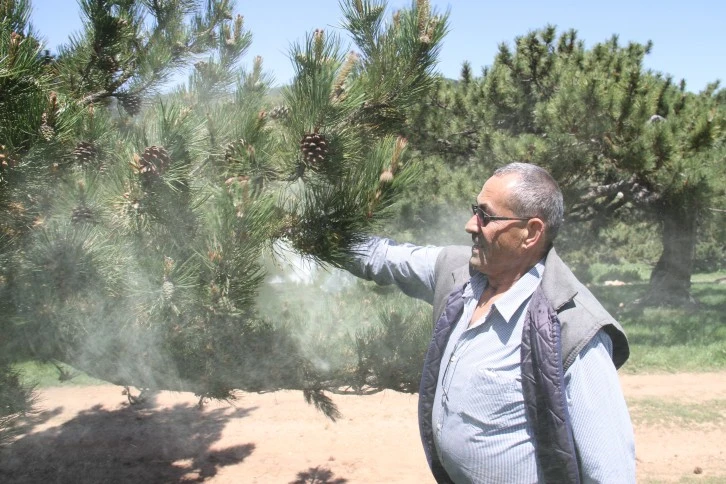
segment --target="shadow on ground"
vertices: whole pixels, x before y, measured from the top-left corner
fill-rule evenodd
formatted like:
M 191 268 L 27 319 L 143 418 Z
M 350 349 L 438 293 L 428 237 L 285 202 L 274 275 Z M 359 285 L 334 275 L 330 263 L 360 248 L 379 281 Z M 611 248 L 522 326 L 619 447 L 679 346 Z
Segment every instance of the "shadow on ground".
M 74 418 L 57 427 L 26 434 L 7 447 L 0 449 L 0 482 L 25 483 L 53 482 L 58 483 L 113 483 L 200 482 L 217 474 L 219 468 L 241 462 L 254 451 L 255 445 L 251 443 L 213 450 L 213 444 L 218 441 L 227 421 L 249 415 L 256 408 L 238 409 L 222 408 L 200 411 L 195 405 L 181 404 L 168 408 L 154 408 L 154 402 L 149 402 L 140 407 L 129 406 L 116 410 L 105 409 L 99 405 L 80 413 Z M 36 420 L 27 422 L 26 431 L 48 418 L 41 416 Z
M 327 468 L 319 466 L 310 468 L 306 471 L 302 471 L 297 474 L 297 479 L 290 484 L 344 484 L 348 482 L 348 480 L 344 478 L 336 478 L 333 472 Z

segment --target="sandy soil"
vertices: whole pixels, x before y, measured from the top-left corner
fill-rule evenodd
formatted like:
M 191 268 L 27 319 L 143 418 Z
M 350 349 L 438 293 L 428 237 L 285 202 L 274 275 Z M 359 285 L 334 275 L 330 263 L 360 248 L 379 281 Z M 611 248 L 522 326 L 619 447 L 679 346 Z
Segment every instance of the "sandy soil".
M 0 482 L 115 483 L 195 482 L 232 483 L 431 483 L 416 428 L 416 396 L 388 391 L 366 396 L 334 395 L 334 400 L 344 416 L 334 424 L 304 402 L 301 392 L 279 392 L 267 394 L 241 394 L 234 406 L 216 402 L 199 411 L 193 394 L 162 392 L 144 405 L 129 405 L 119 386 L 107 386 L 47 388 L 41 392 L 40 412 L 29 420 L 15 443 L 0 451 Z M 639 482 L 671 482 L 690 477 L 696 481 L 726 482 L 726 415 L 723 411 L 726 394 L 726 373 L 624 376 L 620 379 L 632 409 L 650 400 L 707 406 L 715 400 L 721 416 L 705 422 L 685 423 L 673 418 L 657 421 L 635 419 Z

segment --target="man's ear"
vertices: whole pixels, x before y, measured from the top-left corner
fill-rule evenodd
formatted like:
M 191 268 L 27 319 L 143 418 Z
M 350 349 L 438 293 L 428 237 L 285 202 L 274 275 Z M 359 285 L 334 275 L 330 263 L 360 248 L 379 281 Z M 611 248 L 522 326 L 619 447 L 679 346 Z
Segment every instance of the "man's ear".
M 545 226 L 543 221 L 536 217 L 527 221 L 527 224 L 524 231 L 526 231 L 522 240 L 522 244 L 523 248 L 528 249 L 544 244 L 545 234 Z

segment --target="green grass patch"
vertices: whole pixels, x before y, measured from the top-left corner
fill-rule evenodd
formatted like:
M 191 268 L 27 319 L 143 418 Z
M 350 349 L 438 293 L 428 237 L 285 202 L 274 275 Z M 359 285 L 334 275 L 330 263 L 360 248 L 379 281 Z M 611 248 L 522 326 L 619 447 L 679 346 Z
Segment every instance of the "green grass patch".
M 594 263 L 589 266 L 589 276 L 591 280 L 597 283 L 601 283 L 611 280 L 617 280 L 628 283 L 636 283 L 648 280 L 652 269 L 650 265 L 643 263 L 625 263 L 616 265 L 603 263 Z
M 644 374 L 663 373 L 723 371 L 726 366 L 726 341 L 721 341 L 707 345 L 679 345 L 664 347 L 655 347 L 645 344 L 631 344 L 631 357 L 619 372 L 627 374 Z
M 722 484 L 726 482 L 726 475 L 712 476 L 694 475 L 696 476 L 685 476 L 675 482 L 679 484 L 689 484 L 693 483 L 704 484 Z M 645 479 L 642 484 L 671 484 L 675 481 L 669 480 Z
M 643 296 L 648 287 L 647 283 L 631 284 L 624 286 L 595 286 L 590 288 L 603 304 L 623 325 L 631 345 L 631 358 L 621 370 L 626 373 L 643 373 L 688 371 L 693 372 L 726 370 L 726 285 L 718 282 L 722 275 L 717 273 L 695 275 L 693 279 L 692 292 L 699 304 L 697 308 L 639 308 L 635 302 Z
M 633 422 L 637 424 L 672 426 L 685 426 L 723 424 L 726 420 L 726 400 L 712 400 L 695 403 L 690 403 L 652 398 L 645 399 L 628 399 L 628 406 Z
M 63 373 L 52 363 L 45 363 L 37 361 L 27 361 L 14 364 L 13 368 L 17 370 L 21 373 L 21 381 L 25 384 L 34 384 L 41 388 L 45 387 L 68 386 L 81 386 L 105 384 L 105 381 L 93 378 L 89 376 L 85 373 L 77 370 L 65 364 L 59 364 Z
M 712 283 L 717 282 L 721 280 L 726 279 L 726 271 L 716 271 L 718 272 L 703 273 L 693 274 L 691 278 L 692 284 L 707 283 Z

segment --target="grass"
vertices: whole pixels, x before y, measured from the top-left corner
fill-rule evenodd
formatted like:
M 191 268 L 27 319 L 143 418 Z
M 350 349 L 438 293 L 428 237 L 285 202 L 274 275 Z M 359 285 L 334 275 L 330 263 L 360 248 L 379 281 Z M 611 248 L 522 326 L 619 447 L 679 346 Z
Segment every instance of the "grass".
M 590 288 L 604 305 L 623 325 L 631 345 L 631 357 L 621 371 L 629 373 L 680 372 L 720 371 L 726 369 L 726 305 L 726 285 L 718 282 L 726 273 L 694 274 L 691 292 L 699 302 L 698 309 L 662 308 L 639 308 L 633 303 L 643 295 L 647 288 L 647 283 L 636 283 L 623 286 L 597 286 Z
M 695 403 L 691 402 L 685 403 L 672 400 L 666 400 L 653 398 L 645 399 L 628 399 L 628 406 L 634 423 L 639 424 L 690 427 L 704 425 L 723 424 L 726 420 L 726 400 L 713 400 Z
M 679 484 L 689 484 L 693 483 L 704 484 L 723 484 L 726 480 L 726 475 L 722 475 L 720 476 L 693 476 L 683 477 L 676 482 Z M 646 479 L 642 484 L 657 484 L 666 483 L 671 484 L 674 482 L 670 480 L 667 481 L 659 480 Z
M 71 386 L 82 386 L 102 384 L 106 382 L 91 377 L 84 373 L 64 364 L 59 364 L 62 370 L 73 377 L 69 379 L 63 379 L 60 372 L 56 366 L 51 363 L 45 363 L 37 361 L 26 361 L 13 365 L 14 368 L 20 371 L 22 380 L 24 384 L 34 384 L 38 387 Z
M 640 282 L 648 280 L 652 267 L 644 263 L 626 263 L 615 265 L 595 262 L 588 266 L 588 272 L 587 276 L 590 280 L 602 283 L 608 280 L 619 280 L 625 282 Z

